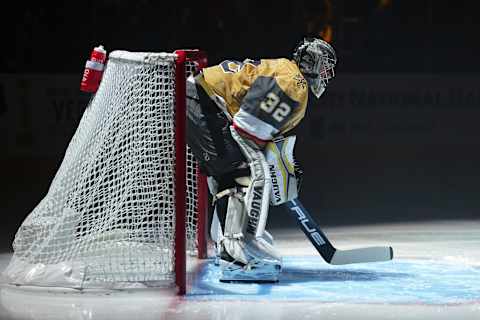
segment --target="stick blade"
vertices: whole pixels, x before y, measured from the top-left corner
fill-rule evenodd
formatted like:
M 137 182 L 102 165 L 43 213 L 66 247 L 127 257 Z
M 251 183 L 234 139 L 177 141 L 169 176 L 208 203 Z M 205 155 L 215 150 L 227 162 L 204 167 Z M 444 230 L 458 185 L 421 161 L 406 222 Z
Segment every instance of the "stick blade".
M 333 265 L 341 265 L 358 263 L 379 262 L 384 261 L 388 261 L 393 259 L 393 247 L 368 247 L 366 248 L 362 248 L 347 250 L 336 250 L 332 258 L 329 263 Z

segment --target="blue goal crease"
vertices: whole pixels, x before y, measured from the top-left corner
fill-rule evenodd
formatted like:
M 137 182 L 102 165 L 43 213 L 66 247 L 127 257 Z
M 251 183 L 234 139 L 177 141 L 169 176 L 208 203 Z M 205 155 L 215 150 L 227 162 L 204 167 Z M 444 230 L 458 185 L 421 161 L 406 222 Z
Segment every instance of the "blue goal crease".
M 399 259 L 387 262 L 369 263 L 341 266 L 333 266 L 326 263 L 318 256 L 289 256 L 283 258 L 283 269 L 278 283 L 268 284 L 219 283 L 220 267 L 214 265 L 212 259 L 202 265 L 196 274 L 192 275 L 192 281 L 186 299 L 195 300 L 259 300 L 282 301 L 314 301 L 328 303 L 338 303 L 427 304 L 431 305 L 475 303 L 480 301 L 480 270 L 475 266 L 470 266 L 463 263 L 456 263 L 434 260 L 417 260 Z

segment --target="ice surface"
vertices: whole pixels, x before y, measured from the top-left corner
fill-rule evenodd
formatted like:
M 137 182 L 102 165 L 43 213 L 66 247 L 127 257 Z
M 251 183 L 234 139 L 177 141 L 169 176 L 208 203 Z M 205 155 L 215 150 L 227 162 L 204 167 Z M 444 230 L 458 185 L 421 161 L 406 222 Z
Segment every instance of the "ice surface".
M 180 298 L 175 296 L 171 290 L 161 289 L 134 291 L 118 291 L 99 293 L 66 293 L 49 290 L 27 290 L 4 285 L 0 289 L 0 319 L 143 319 L 226 319 L 230 320 L 281 319 L 447 319 L 480 320 L 480 221 L 446 221 L 405 224 L 325 228 L 326 233 L 340 250 L 366 246 L 391 245 L 395 250 L 395 258 L 391 262 L 338 266 L 331 266 L 324 263 L 299 230 L 272 230 L 279 249 L 284 255 L 284 272 L 278 284 L 263 285 L 221 284 L 217 281 L 218 268 L 207 262 L 190 261 L 188 296 Z M 0 269 L 4 269 L 10 255 L 0 255 Z
M 440 262 L 433 260 L 419 260 L 399 259 L 395 261 L 344 266 L 332 266 L 323 262 L 321 258 L 314 256 L 289 256 L 284 258 L 284 269 L 277 284 L 254 284 L 222 283 L 218 281 L 220 274 L 219 268 L 210 262 L 204 265 L 198 277 L 194 283 L 187 298 L 192 299 L 226 300 L 255 300 L 259 299 L 297 301 L 316 301 L 322 303 L 348 303 L 357 304 L 361 303 L 378 304 L 426 304 L 431 305 L 460 304 L 480 302 L 480 268 L 463 263 L 445 262 Z

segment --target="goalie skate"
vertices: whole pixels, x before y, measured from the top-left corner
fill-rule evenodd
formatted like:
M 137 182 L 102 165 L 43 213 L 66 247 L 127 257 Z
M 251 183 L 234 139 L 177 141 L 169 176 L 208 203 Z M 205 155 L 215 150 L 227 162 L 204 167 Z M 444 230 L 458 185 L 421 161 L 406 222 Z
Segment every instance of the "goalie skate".
M 246 243 L 239 239 L 232 240 L 228 239 L 222 243 L 219 262 L 221 269 L 221 274 L 220 281 L 225 282 L 253 282 L 257 283 L 270 282 L 277 282 L 281 269 L 281 259 L 276 253 L 271 245 L 261 237 Z M 235 256 L 242 256 L 241 261 L 232 257 L 224 247 L 225 242 L 230 242 L 228 246 L 236 252 Z M 248 259 L 247 263 L 243 262 Z
M 212 223 L 210 228 L 210 232 L 211 238 L 214 243 L 214 250 L 215 254 L 214 263 L 215 267 L 220 265 L 221 247 L 221 243 L 224 237 L 220 221 L 218 217 L 217 211 L 215 210 L 212 217 Z M 261 238 L 267 242 L 270 246 L 274 247 L 274 237 L 266 230 L 264 230 Z
M 222 240 L 220 240 L 214 243 L 215 256 L 214 263 L 215 266 L 219 266 L 220 265 L 221 253 L 221 248 L 220 241 Z M 274 245 L 274 239 L 272 235 L 267 231 L 265 230 L 262 236 L 263 239 L 272 246 Z M 224 235 L 220 236 L 223 237 L 223 236 Z M 221 233 L 221 228 L 220 231 Z
M 246 265 L 238 264 L 235 262 L 231 262 L 221 259 L 220 262 L 220 266 L 222 270 L 220 281 L 223 282 L 242 282 L 263 283 L 278 282 L 278 278 L 281 270 L 281 265 L 274 263 L 269 263 L 263 260 L 261 261 L 256 259 L 251 261 Z

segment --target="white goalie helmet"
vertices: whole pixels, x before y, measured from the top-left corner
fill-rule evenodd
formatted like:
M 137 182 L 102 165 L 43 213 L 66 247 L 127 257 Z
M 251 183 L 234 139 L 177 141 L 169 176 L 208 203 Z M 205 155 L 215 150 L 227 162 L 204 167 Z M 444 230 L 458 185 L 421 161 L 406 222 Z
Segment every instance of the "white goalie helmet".
M 337 61 L 335 51 L 329 43 L 317 38 L 306 38 L 298 44 L 293 53 L 293 58 L 307 81 L 314 95 L 318 98 L 323 94 L 330 79 L 332 79 L 335 75 L 334 71 Z

